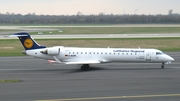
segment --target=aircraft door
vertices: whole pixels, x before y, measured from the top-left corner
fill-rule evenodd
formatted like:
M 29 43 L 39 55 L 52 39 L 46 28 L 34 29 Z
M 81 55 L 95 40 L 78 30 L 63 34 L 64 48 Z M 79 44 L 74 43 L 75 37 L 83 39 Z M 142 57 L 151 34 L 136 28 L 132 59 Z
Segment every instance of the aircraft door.
M 151 52 L 146 52 L 146 61 L 151 61 Z

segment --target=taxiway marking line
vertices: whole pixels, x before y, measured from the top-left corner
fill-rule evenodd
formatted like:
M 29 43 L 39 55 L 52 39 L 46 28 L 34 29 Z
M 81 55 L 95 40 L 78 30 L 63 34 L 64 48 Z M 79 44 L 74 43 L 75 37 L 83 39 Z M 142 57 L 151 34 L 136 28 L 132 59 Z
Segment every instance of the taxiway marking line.
M 144 98 L 159 97 L 172 97 L 179 96 L 180 98 L 180 94 L 161 94 L 157 95 L 144 95 L 130 96 L 116 96 L 102 97 L 96 97 L 82 98 L 72 98 L 58 99 L 43 100 L 35 100 L 38 101 L 72 101 L 87 100 L 98 100 L 113 99 L 123 99 L 138 98 Z

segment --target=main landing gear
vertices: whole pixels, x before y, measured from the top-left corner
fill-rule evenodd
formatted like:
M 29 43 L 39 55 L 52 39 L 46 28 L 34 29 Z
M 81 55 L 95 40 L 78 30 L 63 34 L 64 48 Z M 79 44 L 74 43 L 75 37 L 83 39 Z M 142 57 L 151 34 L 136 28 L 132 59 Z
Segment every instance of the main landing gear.
M 164 63 L 162 63 L 161 68 L 164 69 Z
M 89 64 L 84 64 L 81 66 L 81 70 L 88 70 L 89 68 Z

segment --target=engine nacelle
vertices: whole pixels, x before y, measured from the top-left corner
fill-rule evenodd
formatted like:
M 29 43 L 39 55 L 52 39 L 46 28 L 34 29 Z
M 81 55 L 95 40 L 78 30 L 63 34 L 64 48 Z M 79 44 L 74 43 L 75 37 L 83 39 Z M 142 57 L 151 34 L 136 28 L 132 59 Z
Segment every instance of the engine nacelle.
M 59 55 L 60 53 L 60 48 L 58 47 L 51 47 L 53 48 L 48 48 L 45 50 L 41 51 L 41 53 L 51 55 Z

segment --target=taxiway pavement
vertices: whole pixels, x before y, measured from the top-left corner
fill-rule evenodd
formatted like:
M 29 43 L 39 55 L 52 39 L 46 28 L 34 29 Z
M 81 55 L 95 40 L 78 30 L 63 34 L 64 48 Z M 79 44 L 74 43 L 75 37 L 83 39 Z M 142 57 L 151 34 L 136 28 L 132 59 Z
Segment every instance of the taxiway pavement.
M 65 38 L 151 38 L 166 37 L 180 37 L 180 33 L 173 33 L 165 34 L 167 33 L 162 33 L 160 34 L 76 34 L 60 35 L 33 35 L 31 36 L 35 39 L 50 39 Z M 9 37 L 9 34 L 8 36 L 0 35 L 0 39 L 18 39 L 15 37 Z
M 179 101 L 180 97 L 180 52 L 167 53 L 175 59 L 171 64 L 165 65 L 165 69 L 160 68 L 161 64 L 155 64 L 121 63 L 115 63 L 95 65 L 91 65 L 90 70 L 86 71 L 81 71 L 79 65 L 68 65 L 54 64 L 50 64 L 45 60 L 38 59 L 26 56 L 22 57 L 0 57 L 0 80 L 22 80 L 22 82 L 14 83 L 0 83 L 0 101 L 63 101 L 72 100 L 77 101 L 81 100 L 86 101 L 121 101 L 119 100 L 128 101 Z

